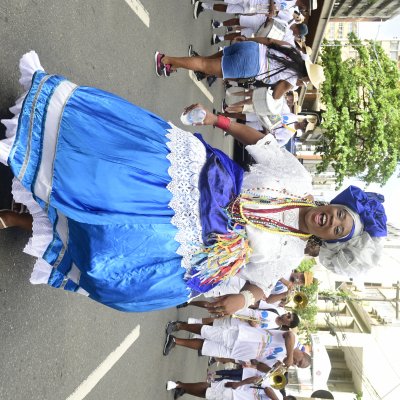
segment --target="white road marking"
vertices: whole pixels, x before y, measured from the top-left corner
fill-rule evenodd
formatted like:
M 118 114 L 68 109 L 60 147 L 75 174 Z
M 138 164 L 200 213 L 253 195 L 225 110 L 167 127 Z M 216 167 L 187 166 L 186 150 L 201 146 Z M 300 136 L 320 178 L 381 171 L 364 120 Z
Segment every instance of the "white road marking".
M 138 325 L 121 343 L 88 377 L 66 400 L 81 400 L 85 398 L 98 383 L 115 364 L 124 354 L 138 338 L 140 335 L 140 325 Z
M 202 92 L 208 99 L 212 104 L 214 102 L 214 98 L 213 96 L 202 82 L 197 80 L 197 79 L 193 71 L 189 71 L 189 76 L 191 79 Z
M 139 0 L 125 0 L 125 1 L 147 27 L 151 26 L 150 25 L 150 19 L 149 12 L 147 11 Z

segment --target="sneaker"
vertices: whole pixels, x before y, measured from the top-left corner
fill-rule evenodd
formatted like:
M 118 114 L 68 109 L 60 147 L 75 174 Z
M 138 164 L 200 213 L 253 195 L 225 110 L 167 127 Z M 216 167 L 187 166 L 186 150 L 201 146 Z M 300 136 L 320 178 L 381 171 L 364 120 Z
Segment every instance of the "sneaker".
M 194 5 L 194 12 L 193 10 L 194 19 L 197 19 L 199 17 L 200 13 L 204 11 L 204 9 L 201 1 L 196 1 Z
M 207 76 L 207 82 L 209 87 L 210 87 L 216 82 L 217 78 L 215 75 L 210 75 L 212 76 Z
M 176 344 L 175 337 L 171 335 L 168 335 L 166 338 L 165 345 L 164 343 L 163 355 L 166 356 L 170 353 L 170 351 L 174 348 Z
M 171 321 L 167 323 L 166 328 L 166 334 L 169 335 L 174 332 L 179 331 L 178 326 L 179 323 L 182 323 L 182 321 Z
M 171 64 L 165 64 L 164 67 L 164 74 L 167 78 L 168 77 L 171 75 L 172 71 L 172 69 Z
M 155 54 L 155 68 L 157 76 L 159 76 L 160 77 L 164 75 L 164 69 L 165 67 L 161 60 L 164 56 L 164 55 L 157 51 Z
M 222 112 L 226 112 L 225 111 L 227 107 L 227 104 L 225 99 L 223 99 L 221 105 Z
M 211 27 L 212 29 L 216 29 L 222 26 L 223 24 L 221 22 L 214 19 L 211 19 Z
M 236 33 L 236 28 L 235 28 L 231 26 L 227 26 L 226 29 L 227 32 L 234 32 L 235 31 Z
M 221 42 L 221 39 L 217 36 L 219 35 L 213 34 L 212 37 L 211 41 L 211 45 L 214 45 Z
M 199 71 L 194 71 L 194 75 L 195 74 L 197 80 L 200 81 L 206 78 L 206 74 L 203 73 Z
M 193 51 L 193 46 L 190 44 L 188 48 L 188 56 L 190 57 L 199 56 L 199 55 L 194 49 Z
M 177 386 L 176 382 L 172 381 L 167 381 L 166 388 L 167 391 L 172 390 L 177 388 Z
M 210 366 L 217 362 L 215 358 L 213 357 L 209 357 L 208 364 L 208 366 Z
M 182 388 L 176 388 L 174 394 L 174 400 L 176 400 L 180 397 L 184 395 L 186 393 L 184 389 Z

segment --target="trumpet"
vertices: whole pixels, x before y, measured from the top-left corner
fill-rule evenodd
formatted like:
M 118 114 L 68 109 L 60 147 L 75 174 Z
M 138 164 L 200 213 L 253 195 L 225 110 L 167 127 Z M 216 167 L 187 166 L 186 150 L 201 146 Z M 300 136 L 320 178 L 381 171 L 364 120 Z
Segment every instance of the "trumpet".
M 294 303 L 296 308 L 301 309 L 305 308 L 307 306 L 308 302 L 308 298 L 306 294 L 303 292 L 294 290 L 289 292 L 287 304 L 288 303 L 291 301 Z
M 256 383 L 256 386 L 259 387 L 261 386 L 263 382 L 267 381 L 270 387 L 275 388 L 273 389 L 279 390 L 283 389 L 286 385 L 287 384 L 287 380 L 285 376 L 286 371 L 287 373 L 287 368 L 281 364 L 279 364 L 271 369 L 269 372 L 262 376 L 260 378 Z
M 237 319 L 249 322 L 254 322 L 260 324 L 267 322 L 265 319 L 261 318 L 248 316 L 244 315 L 236 314 L 232 314 L 231 317 Z
M 306 307 L 308 303 L 308 299 L 307 295 L 303 292 L 298 291 L 300 292 L 295 292 L 293 296 L 293 302 L 295 303 L 296 307 L 301 309 Z

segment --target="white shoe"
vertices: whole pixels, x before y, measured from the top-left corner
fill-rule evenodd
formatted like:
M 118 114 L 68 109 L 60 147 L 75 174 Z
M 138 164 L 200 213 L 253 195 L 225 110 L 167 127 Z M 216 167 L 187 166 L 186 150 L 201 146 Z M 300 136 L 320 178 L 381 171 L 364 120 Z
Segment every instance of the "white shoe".
M 167 381 L 166 388 L 166 390 L 169 390 L 167 391 L 175 389 L 177 386 L 176 382 L 172 381 Z

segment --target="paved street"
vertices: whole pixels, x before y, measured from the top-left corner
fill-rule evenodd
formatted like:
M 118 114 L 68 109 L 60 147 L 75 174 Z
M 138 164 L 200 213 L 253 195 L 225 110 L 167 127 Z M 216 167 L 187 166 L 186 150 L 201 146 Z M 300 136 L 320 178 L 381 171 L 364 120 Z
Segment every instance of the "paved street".
M 114 399 L 129 400 L 172 399 L 172 394 L 165 391 L 165 382 L 170 378 L 197 382 L 206 378 L 206 359 L 198 357 L 196 352 L 176 348 L 169 357 L 163 357 L 164 327 L 168 320 L 188 318 L 189 313 L 200 315 L 199 311 L 170 309 L 165 311 L 142 314 L 124 314 L 107 308 L 80 296 L 42 286 L 33 286 L 28 282 L 34 259 L 23 254 L 22 250 L 29 237 L 15 229 L 0 232 L 0 400 L 40 400 L 67 399 L 110 400 Z M 192 16 L 193 8 L 189 0 L 141 0 L 144 10 L 133 0 L 0 0 L 1 83 L 0 114 L 2 118 L 9 116 L 8 108 L 22 92 L 18 83 L 18 61 L 24 52 L 34 49 L 39 54 L 42 64 L 48 72 L 62 74 L 77 84 L 95 86 L 112 92 L 153 111 L 179 125 L 179 116 L 184 106 L 199 101 L 212 108 L 211 98 L 218 109 L 222 96 L 222 87 L 220 83 L 214 85 L 207 94 L 193 82 L 187 71 L 181 71 L 170 78 L 157 78 L 154 69 L 154 52 L 158 50 L 174 55 L 186 55 L 189 43 L 201 54 L 211 54 L 210 37 L 210 14 L 204 13 L 196 22 Z M 218 129 L 202 128 L 201 133 L 215 146 L 230 152 L 232 144 Z M 0 168 L 0 209 L 9 206 L 10 173 L 4 168 Z M 127 337 L 126 348 L 118 347 Z M 115 350 L 114 359 L 108 358 Z M 104 362 L 102 369 L 95 371 Z M 86 386 L 80 386 L 86 380 Z

